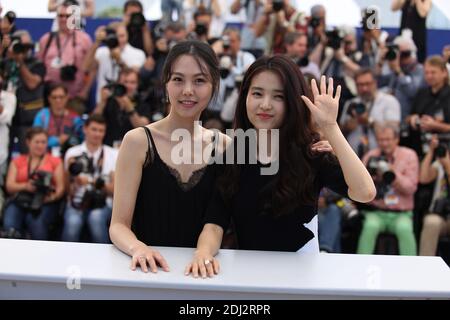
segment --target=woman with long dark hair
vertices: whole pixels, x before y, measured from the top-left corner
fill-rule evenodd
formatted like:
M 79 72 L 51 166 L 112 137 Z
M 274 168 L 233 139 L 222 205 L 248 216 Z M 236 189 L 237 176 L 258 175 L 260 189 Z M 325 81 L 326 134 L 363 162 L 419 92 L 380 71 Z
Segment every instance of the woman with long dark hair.
M 168 264 L 154 246 L 194 247 L 203 226 L 206 211 L 216 179 L 215 165 L 210 161 L 216 152 L 223 152 L 224 134 L 216 134 L 204 128 L 197 122 L 202 112 L 216 96 L 220 78 L 217 57 L 209 45 L 198 41 L 183 41 L 174 46 L 169 53 L 163 69 L 162 82 L 164 83 L 170 110 L 168 116 L 147 126 L 133 129 L 126 134 L 120 148 L 116 166 L 112 220 L 110 227 L 110 239 L 121 250 L 132 257 L 132 270 L 139 266 L 147 273 L 149 265 L 151 272 L 157 272 L 157 265 L 168 271 Z M 182 142 L 190 147 L 186 150 L 189 154 L 187 161 L 178 161 L 179 137 L 173 138 L 177 129 L 181 133 L 187 133 Z M 194 152 L 190 151 L 193 144 Z
M 317 203 L 320 189 L 327 187 L 358 202 L 370 202 L 375 196 L 375 188 L 371 177 L 340 131 L 336 121 L 341 87 L 337 88 L 335 97 L 333 93 L 333 81 L 330 77 L 327 88 L 325 76 L 321 78 L 320 91 L 314 79 L 311 84 L 312 94 L 299 69 L 289 58 L 282 56 L 262 57 L 249 67 L 244 77 L 236 109 L 234 129 L 255 130 L 258 143 L 256 164 L 227 164 L 208 208 L 206 223 L 199 239 L 193 261 L 186 267 L 186 274 L 210 276 L 218 272 L 219 264 L 214 257 L 220 247 L 223 232 L 233 219 L 239 249 L 286 251 L 318 251 L 317 236 Z M 317 152 L 321 149 L 314 146 L 321 136 L 330 143 L 336 155 Z M 262 170 L 272 166 L 280 168 L 274 175 L 262 175 Z M 261 153 L 262 148 L 268 150 L 266 158 Z M 237 142 L 232 146 L 238 154 Z M 277 140 L 274 132 L 280 133 Z M 248 144 L 247 152 L 252 147 Z

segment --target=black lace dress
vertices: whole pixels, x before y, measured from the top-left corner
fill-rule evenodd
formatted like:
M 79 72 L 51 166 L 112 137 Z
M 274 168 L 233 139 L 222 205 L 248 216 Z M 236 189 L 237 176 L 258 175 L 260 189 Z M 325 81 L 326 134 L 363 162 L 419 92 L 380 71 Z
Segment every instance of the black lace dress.
M 177 170 L 164 163 L 159 155 L 150 130 L 144 126 L 148 140 L 148 149 L 147 158 L 142 170 L 142 176 L 137 196 L 132 225 L 132 230 L 140 241 L 153 246 L 190 247 L 196 247 L 198 237 L 203 227 L 207 205 L 210 199 L 217 174 L 216 164 L 210 164 L 195 171 L 187 182 L 183 183 Z M 211 157 L 214 157 L 216 148 L 214 146 Z

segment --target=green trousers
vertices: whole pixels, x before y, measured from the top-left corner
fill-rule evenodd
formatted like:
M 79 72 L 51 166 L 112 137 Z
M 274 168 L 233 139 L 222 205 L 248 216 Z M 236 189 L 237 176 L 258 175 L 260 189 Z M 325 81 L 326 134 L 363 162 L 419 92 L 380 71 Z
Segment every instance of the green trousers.
M 378 236 L 380 232 L 388 232 L 396 235 L 399 245 L 399 249 L 400 255 L 417 255 L 417 245 L 413 230 L 412 212 L 410 211 L 399 212 L 381 211 L 366 211 L 364 214 L 364 219 L 362 231 L 359 240 L 357 252 L 359 254 L 373 254 Z

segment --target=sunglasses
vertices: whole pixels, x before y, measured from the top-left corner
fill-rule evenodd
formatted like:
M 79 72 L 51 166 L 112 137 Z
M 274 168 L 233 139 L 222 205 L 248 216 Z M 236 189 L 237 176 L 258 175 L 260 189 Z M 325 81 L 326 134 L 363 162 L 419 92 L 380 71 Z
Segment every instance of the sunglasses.
M 61 18 L 68 18 L 72 15 L 68 14 L 58 14 L 58 17 Z

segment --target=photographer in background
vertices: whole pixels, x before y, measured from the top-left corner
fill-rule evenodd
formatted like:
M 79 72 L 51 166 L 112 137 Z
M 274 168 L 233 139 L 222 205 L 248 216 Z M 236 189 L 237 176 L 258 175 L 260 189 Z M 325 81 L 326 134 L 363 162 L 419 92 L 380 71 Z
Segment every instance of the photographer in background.
M 156 108 L 160 105 L 152 106 L 147 103 L 142 95 L 138 93 L 139 81 L 138 72 L 133 69 L 123 69 L 120 74 L 118 82 L 111 83 L 102 88 L 100 101 L 92 113 L 99 114 L 103 116 L 106 122 L 106 133 L 104 143 L 110 146 L 118 147 L 124 136 L 131 129 L 149 124 L 151 120 L 155 121 L 160 119 L 157 113 L 161 111 Z
M 153 52 L 153 42 L 151 34 L 150 29 L 145 18 L 143 14 L 143 7 L 141 2 L 137 0 L 129 0 L 125 2 L 123 10 L 124 14 L 122 22 L 127 26 L 128 36 L 129 34 L 128 40 L 129 44 L 134 47 L 144 51 L 146 54 L 146 56 L 150 56 Z
M 30 128 L 26 134 L 26 141 L 29 152 L 28 154 L 23 154 L 11 161 L 6 181 L 6 189 L 11 198 L 6 206 L 3 224 L 4 229 L 8 232 L 12 230 L 20 233 L 23 238 L 25 235 L 24 230 L 31 232 L 31 239 L 42 240 L 48 240 L 49 236 L 49 227 L 55 221 L 59 208 L 59 204 L 58 200 L 61 199 L 64 193 L 64 180 L 62 160 L 47 153 L 47 132 L 41 128 Z
M 64 216 L 64 224 L 62 236 L 62 241 L 80 241 L 80 238 L 83 226 L 86 222 L 89 228 L 92 241 L 98 243 L 109 243 L 109 235 L 108 231 L 112 210 L 112 198 L 114 187 L 114 171 L 117 155 L 117 150 L 103 144 L 106 128 L 106 124 L 103 118 L 99 115 L 91 115 L 87 120 L 83 129 L 86 139 L 82 144 L 71 148 L 67 151 L 64 161 L 65 167 L 66 183 L 69 187 L 69 197 Z
M 11 136 L 19 139 L 20 152 L 26 153 L 25 134 L 26 130 L 32 126 L 35 115 L 44 107 L 44 79 L 46 72 L 44 64 L 33 56 L 33 50 L 34 46 L 30 34 L 25 30 L 18 30 L 13 34 L 11 44 L 8 50 L 8 58 L 4 61 L 3 70 L 2 69 L 4 79 L 3 83 L 3 87 L 17 97 L 17 108 L 13 120 Z
M 67 87 L 70 98 L 79 97 L 84 100 L 87 100 L 90 88 L 90 83 L 85 82 L 84 75 L 83 62 L 88 51 L 93 44 L 88 34 L 81 30 L 70 29 L 68 25 L 68 19 L 71 17 L 70 8 L 72 1 L 66 1 L 57 8 L 58 32 L 49 32 L 43 35 L 39 41 L 39 51 L 37 56 L 45 65 L 46 71 L 45 81 L 62 83 Z
M 443 236 L 450 234 L 450 191 L 449 187 L 450 161 L 448 146 L 448 142 L 442 143 L 438 140 L 437 136 L 433 135 L 430 145 L 430 149 L 422 161 L 420 169 L 420 183 L 424 184 L 428 184 L 434 181 L 434 189 L 431 204 L 423 220 L 423 225 L 420 238 L 419 256 L 435 256 L 440 235 Z M 436 155 L 436 161 L 432 161 Z
M 48 147 L 54 156 L 64 156 L 65 151 L 70 147 L 79 144 L 84 139 L 81 130 L 83 121 L 77 114 L 72 111 L 67 109 L 68 97 L 68 90 L 61 84 L 50 84 L 48 91 L 48 99 L 50 106 L 42 109 L 37 113 L 33 122 L 33 127 L 41 127 L 47 130 L 48 136 Z
M 241 45 L 242 50 L 250 52 L 258 59 L 263 54 L 266 46 L 266 42 L 263 36 L 257 37 L 255 35 L 255 29 L 256 23 L 259 19 L 264 13 L 264 0 L 234 0 L 231 5 L 230 10 L 232 14 L 238 14 L 241 10 L 245 10 L 245 21 L 242 27 L 241 32 L 241 36 L 242 40 Z
M 401 116 L 402 122 L 411 113 L 411 109 L 415 96 L 420 88 L 424 86 L 423 71 L 423 66 L 417 60 L 417 48 L 412 39 L 410 30 L 404 30 L 401 36 L 396 37 L 393 42 L 387 42 L 386 47 L 381 50 L 378 63 L 375 69 L 378 77 L 379 87 L 384 91 L 393 95 L 399 100 L 401 107 Z
M 8 11 L 3 18 L 0 19 L 0 33 L 1 51 L 0 58 L 2 58 L 6 57 L 7 53 L 7 51 L 11 43 L 12 34 L 15 32 L 16 28 L 15 22 L 16 20 L 16 16 L 15 12 L 11 11 Z
M 320 79 L 320 71 L 318 65 L 313 62 L 309 60 L 308 53 L 308 38 L 306 34 L 298 32 L 289 32 L 285 35 L 284 42 L 286 51 L 286 55 L 290 57 L 300 68 L 303 74 L 309 74 L 313 75 L 315 79 Z
M 101 89 L 106 85 L 108 81 L 117 81 L 119 76 L 120 70 L 124 68 L 134 68 L 138 70 L 144 65 L 146 58 L 144 51 L 133 47 L 128 42 L 128 35 L 126 25 L 116 22 L 110 24 L 108 27 L 102 26 L 96 29 L 94 45 L 90 48 L 88 53 L 84 62 L 84 69 L 86 72 L 97 71 L 97 82 L 96 103 L 100 102 L 101 96 Z
M 224 32 L 223 36 L 218 42 L 213 44 L 213 48 L 218 56 L 219 58 L 220 79 L 219 94 L 216 104 L 211 104 L 208 106 L 207 113 L 203 115 L 206 116 L 219 120 L 220 118 L 220 114 L 225 104 L 232 94 L 233 90 L 239 91 L 240 82 L 239 81 L 249 66 L 255 61 L 255 57 L 251 53 L 240 50 L 240 34 L 238 29 L 227 28 Z M 236 107 L 236 101 L 232 97 L 234 108 Z
M 377 83 L 373 71 L 364 67 L 356 73 L 355 80 L 357 88 L 358 96 L 346 103 L 343 108 L 339 123 L 345 136 L 349 143 L 360 158 L 368 151 L 377 147 L 373 127 L 374 123 L 383 123 L 389 121 L 399 127 L 400 119 L 400 107 L 399 103 L 395 97 L 379 91 L 377 87 Z
M 408 146 L 416 151 L 420 159 L 427 153 L 427 144 L 424 144 L 423 135 L 429 133 L 445 133 L 450 132 L 450 86 L 448 82 L 449 75 L 446 66 L 446 62 L 439 56 L 431 56 L 425 61 L 424 69 L 425 79 L 427 86 L 419 91 L 414 99 L 410 115 L 405 120 L 406 125 L 403 130 L 402 135 L 402 145 Z
M 369 205 L 370 210 L 363 210 L 364 219 L 363 228 L 359 240 L 357 254 L 373 254 L 379 232 L 388 232 L 394 234 L 398 239 L 400 255 L 416 255 L 416 241 L 413 231 L 413 220 L 414 194 L 417 188 L 419 173 L 419 160 L 414 150 L 398 146 L 399 140 L 399 127 L 388 123 L 383 125 L 376 125 L 375 131 L 378 147 L 370 151 L 364 156 L 363 161 L 372 177 L 377 188 L 377 196 Z
M 267 0 L 264 9 L 264 15 L 262 15 L 255 25 L 255 36 L 257 37 L 264 36 L 267 44 L 265 50 L 265 54 L 269 55 L 273 53 L 284 53 L 284 44 L 283 42 L 285 34 L 288 32 L 298 31 L 306 33 L 308 25 L 307 24 L 306 13 L 298 11 L 291 5 L 289 0 Z

